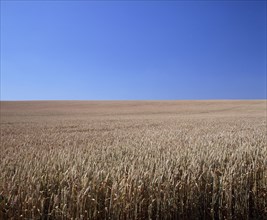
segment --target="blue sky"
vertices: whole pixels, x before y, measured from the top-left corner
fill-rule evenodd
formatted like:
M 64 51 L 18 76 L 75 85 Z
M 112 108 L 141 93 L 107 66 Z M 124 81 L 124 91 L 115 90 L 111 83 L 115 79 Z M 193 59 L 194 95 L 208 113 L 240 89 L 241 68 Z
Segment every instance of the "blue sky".
M 63 99 L 78 100 L 138 100 L 165 99 L 169 100 L 184 99 L 266 99 L 266 1 L 118 1 L 1 1 L 1 100 L 59 100 Z

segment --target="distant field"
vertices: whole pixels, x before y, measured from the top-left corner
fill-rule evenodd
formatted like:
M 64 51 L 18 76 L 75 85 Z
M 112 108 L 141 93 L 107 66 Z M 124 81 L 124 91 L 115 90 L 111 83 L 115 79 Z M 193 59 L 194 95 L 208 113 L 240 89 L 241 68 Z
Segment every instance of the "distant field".
M 0 219 L 267 219 L 267 100 L 253 101 L 49 101 L 1 102 L 0 189 Z

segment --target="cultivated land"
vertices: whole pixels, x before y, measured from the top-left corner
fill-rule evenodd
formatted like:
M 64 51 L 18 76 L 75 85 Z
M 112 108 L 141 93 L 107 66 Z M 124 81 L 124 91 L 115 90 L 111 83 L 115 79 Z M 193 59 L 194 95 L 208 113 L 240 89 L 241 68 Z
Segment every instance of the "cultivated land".
M 1 102 L 0 191 L 0 219 L 267 219 L 267 172 L 266 99 L 256 101 L 108 101 L 57 101 L 23 102 Z

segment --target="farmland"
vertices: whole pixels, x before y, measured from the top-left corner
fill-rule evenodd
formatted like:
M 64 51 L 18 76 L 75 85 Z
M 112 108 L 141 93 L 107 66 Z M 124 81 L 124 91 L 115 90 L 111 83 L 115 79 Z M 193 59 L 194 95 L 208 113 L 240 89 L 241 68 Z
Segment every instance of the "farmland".
M 0 189 L 0 219 L 267 219 L 267 155 L 266 100 L 257 100 L 253 101 L 43 101 L 1 102 Z

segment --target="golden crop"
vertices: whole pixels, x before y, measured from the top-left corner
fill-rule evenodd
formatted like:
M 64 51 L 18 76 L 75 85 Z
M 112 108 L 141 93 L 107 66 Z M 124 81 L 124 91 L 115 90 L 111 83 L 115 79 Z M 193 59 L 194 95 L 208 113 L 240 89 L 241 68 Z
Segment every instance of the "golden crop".
M 1 102 L 0 191 L 0 219 L 267 219 L 267 173 L 266 100 L 260 101 L 144 101 L 100 102 L 72 101 L 30 102 Z

